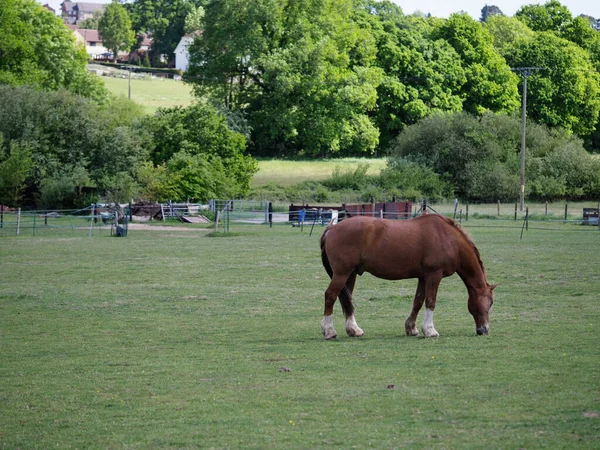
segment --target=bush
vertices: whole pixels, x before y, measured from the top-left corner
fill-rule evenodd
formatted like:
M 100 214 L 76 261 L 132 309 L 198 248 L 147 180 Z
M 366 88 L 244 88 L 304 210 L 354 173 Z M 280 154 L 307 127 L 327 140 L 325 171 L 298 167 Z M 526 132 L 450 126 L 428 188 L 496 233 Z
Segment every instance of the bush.
M 397 166 L 404 160 L 409 160 L 429 169 L 450 185 L 454 192 L 449 195 L 447 190 L 441 189 L 442 195 L 473 201 L 512 201 L 520 195 L 520 180 L 521 124 L 520 118 L 489 113 L 479 118 L 463 113 L 441 114 L 429 117 L 406 129 L 397 139 L 391 150 L 391 167 Z M 579 199 L 597 199 L 600 195 L 600 187 L 598 165 L 585 150 L 580 139 L 559 128 L 552 129 L 530 122 L 527 126 L 526 194 L 532 199 L 551 200 L 560 198 Z M 416 181 L 411 185 L 423 193 L 425 197 L 438 194 L 419 187 Z M 409 176 L 410 172 L 403 172 L 402 179 Z

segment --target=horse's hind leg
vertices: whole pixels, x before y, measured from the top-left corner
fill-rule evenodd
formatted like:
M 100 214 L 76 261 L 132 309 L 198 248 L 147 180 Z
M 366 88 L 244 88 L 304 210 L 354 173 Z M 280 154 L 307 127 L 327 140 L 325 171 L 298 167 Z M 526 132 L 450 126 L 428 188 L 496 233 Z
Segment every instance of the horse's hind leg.
M 354 271 L 348 278 L 343 289 L 339 294 L 340 302 L 346 318 L 345 328 L 348 336 L 355 337 L 360 337 L 364 335 L 364 331 L 357 324 L 354 314 L 354 307 L 352 303 L 352 295 L 357 275 Z
M 405 328 L 407 336 L 418 336 L 419 332 L 416 326 L 416 320 L 419 312 L 424 302 L 425 298 L 425 282 L 423 279 L 419 279 L 417 290 L 414 299 L 413 303 L 413 307 L 410 314 L 405 322 Z
M 324 316 L 321 323 L 321 330 L 325 339 L 333 339 L 337 337 L 333 322 L 333 307 L 338 296 L 344 287 L 348 276 L 342 276 L 334 274 L 328 287 L 325 293 L 325 299 Z

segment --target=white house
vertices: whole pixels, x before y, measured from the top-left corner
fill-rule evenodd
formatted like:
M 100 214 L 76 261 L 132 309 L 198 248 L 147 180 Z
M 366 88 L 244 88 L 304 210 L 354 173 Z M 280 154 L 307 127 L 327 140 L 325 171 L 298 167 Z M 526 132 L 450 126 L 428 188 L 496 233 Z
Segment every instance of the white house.
M 84 45 L 89 56 L 93 59 L 100 57 L 110 51 L 103 45 L 102 40 L 99 35 L 98 30 L 86 29 L 81 29 L 72 27 L 77 42 L 79 42 Z
M 187 71 L 189 64 L 189 47 L 193 42 L 197 34 L 190 34 L 182 37 L 175 50 L 175 67 L 183 72 Z

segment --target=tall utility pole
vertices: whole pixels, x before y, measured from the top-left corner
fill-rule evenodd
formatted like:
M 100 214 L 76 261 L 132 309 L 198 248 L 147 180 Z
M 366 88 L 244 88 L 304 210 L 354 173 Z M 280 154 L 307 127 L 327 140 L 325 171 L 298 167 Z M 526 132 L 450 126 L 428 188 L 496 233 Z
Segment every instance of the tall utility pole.
M 539 67 L 517 67 L 515 68 L 511 68 L 511 70 L 518 73 L 523 76 L 522 110 L 522 131 L 521 154 L 521 170 L 520 181 L 521 185 L 520 194 L 520 212 L 524 211 L 525 174 L 526 139 L 526 116 L 527 94 L 527 78 L 536 71 L 543 70 L 547 68 Z

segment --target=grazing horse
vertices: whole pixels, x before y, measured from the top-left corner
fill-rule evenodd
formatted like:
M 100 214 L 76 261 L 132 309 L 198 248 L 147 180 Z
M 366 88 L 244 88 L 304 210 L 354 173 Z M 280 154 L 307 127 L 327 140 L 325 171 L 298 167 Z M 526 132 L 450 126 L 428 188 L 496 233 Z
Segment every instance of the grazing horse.
M 418 285 L 411 312 L 405 322 L 406 335 L 418 337 L 416 322 L 419 311 L 425 302 L 426 310 L 421 329 L 425 337 L 439 337 L 433 323 L 433 316 L 438 288 L 442 278 L 457 273 L 463 281 L 468 291 L 468 308 L 475 321 L 477 335 L 489 334 L 489 312 L 494 300 L 494 285 L 488 284 L 479 252 L 471 239 L 452 219 L 436 214 L 428 214 L 409 220 L 397 221 L 367 217 L 353 217 L 326 228 L 321 238 L 321 251 L 322 261 L 331 281 L 325 293 L 325 307 L 321 327 L 324 339 L 332 339 L 336 337 L 332 316 L 334 304 L 338 295 L 346 320 L 345 328 L 348 336 L 363 336 L 364 332 L 355 321 L 352 294 L 357 275 L 368 272 L 377 277 L 389 280 L 418 278 Z

